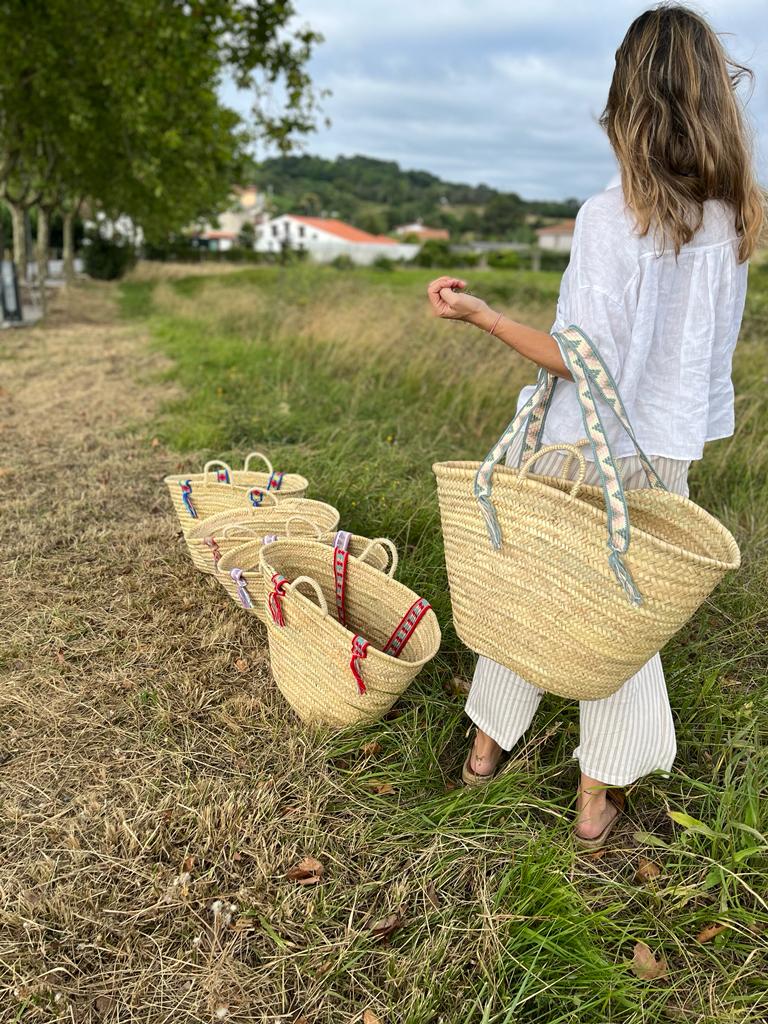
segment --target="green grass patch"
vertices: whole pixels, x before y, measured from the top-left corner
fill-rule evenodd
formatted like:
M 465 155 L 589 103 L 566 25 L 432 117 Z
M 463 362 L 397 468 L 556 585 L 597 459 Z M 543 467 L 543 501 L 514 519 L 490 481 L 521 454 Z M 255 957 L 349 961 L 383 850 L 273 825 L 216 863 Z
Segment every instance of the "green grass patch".
M 330 994 L 346 1006 L 353 974 L 364 965 L 372 994 L 404 1022 L 577 1022 L 755 1022 L 768 1018 L 765 960 L 768 757 L 765 740 L 768 651 L 768 399 L 768 275 L 753 272 L 742 338 L 736 356 L 738 434 L 713 445 L 691 474 L 692 497 L 726 521 L 739 540 L 744 562 L 664 652 L 679 738 L 679 760 L 670 780 L 645 779 L 633 791 L 632 815 L 638 829 L 632 846 L 604 864 L 575 863 L 568 846 L 578 708 L 546 697 L 525 762 L 479 795 L 445 789 L 465 754 L 460 699 L 449 694 L 452 677 L 471 674 L 473 660 L 452 631 L 432 464 L 445 458 L 481 458 L 511 418 L 519 386 L 535 377 L 534 369 L 479 332 L 429 318 L 424 293 L 434 271 L 298 267 L 256 267 L 233 275 L 122 285 L 122 313 L 146 317 L 153 341 L 173 362 L 168 378 L 177 391 L 153 431 L 192 468 L 213 455 L 238 464 L 249 449 L 266 449 L 277 467 L 302 473 L 310 480 L 311 494 L 337 505 L 344 528 L 371 536 L 391 536 L 402 553 L 401 580 L 432 600 L 444 631 L 443 650 L 401 702 L 402 715 L 368 730 L 383 744 L 385 778 L 398 787 L 398 804 L 354 801 L 371 780 L 351 756 L 367 735 L 342 733 L 324 740 L 323 756 L 335 766 L 346 798 L 329 797 L 327 821 L 306 824 L 313 836 L 340 823 L 350 798 L 358 815 L 354 829 L 336 840 L 340 851 L 374 845 L 395 889 L 417 862 L 438 896 L 389 951 L 335 963 L 327 977 Z M 547 330 L 553 319 L 559 275 L 461 270 L 472 291 Z M 635 941 L 646 942 L 669 962 L 665 980 L 641 982 L 628 969 Z M 316 940 L 330 942 L 344 915 L 331 890 L 315 912 Z M 641 854 L 661 863 L 659 881 L 641 885 L 634 875 Z M 726 926 L 715 939 L 701 943 L 695 936 L 715 921 Z

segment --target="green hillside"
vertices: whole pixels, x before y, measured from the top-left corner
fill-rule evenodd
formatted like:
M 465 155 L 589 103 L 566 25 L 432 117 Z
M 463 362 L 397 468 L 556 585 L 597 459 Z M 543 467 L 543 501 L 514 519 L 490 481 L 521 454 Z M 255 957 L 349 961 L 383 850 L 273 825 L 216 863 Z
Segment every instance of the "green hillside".
M 575 216 L 580 204 L 577 198 L 560 201 L 527 201 L 514 192 L 501 192 L 483 184 L 475 186 L 445 181 L 426 171 L 401 169 L 398 163 L 359 155 L 329 159 L 306 155 L 277 157 L 253 165 L 250 176 L 255 184 L 270 193 L 272 210 L 275 214 L 289 212 L 320 216 L 337 216 L 373 233 L 385 233 L 398 225 L 420 219 L 431 226 L 447 228 L 454 240 L 477 237 L 492 239 L 530 241 L 532 229 L 538 222 Z

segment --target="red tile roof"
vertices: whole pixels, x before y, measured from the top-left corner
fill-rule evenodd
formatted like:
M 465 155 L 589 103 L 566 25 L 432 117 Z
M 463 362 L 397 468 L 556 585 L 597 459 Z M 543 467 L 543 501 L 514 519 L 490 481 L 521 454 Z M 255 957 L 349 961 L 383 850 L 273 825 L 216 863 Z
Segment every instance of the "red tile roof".
M 384 235 L 374 235 L 334 218 L 322 218 L 289 214 L 291 218 L 309 226 L 325 231 L 351 242 L 366 243 L 397 244 L 394 240 Z
M 568 219 L 557 224 L 537 229 L 536 233 L 537 235 L 546 234 L 573 234 L 575 226 L 575 219 Z

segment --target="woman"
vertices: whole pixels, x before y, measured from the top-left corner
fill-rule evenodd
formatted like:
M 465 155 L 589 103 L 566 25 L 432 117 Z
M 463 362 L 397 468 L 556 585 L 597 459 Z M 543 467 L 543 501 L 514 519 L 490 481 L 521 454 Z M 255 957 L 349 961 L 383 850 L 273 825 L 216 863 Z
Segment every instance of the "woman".
M 748 261 L 758 243 L 764 219 L 764 197 L 755 180 L 746 128 L 735 86 L 749 70 L 729 60 L 708 22 L 682 5 L 664 5 L 641 14 L 632 24 L 616 53 L 615 68 L 601 125 L 605 128 L 621 169 L 621 185 L 587 199 L 576 218 L 570 262 L 562 280 L 553 332 L 575 323 L 593 340 L 617 382 L 639 442 L 667 487 L 686 496 L 689 463 L 702 457 L 704 442 L 733 434 L 734 421 L 731 361 L 743 314 Z M 648 772 L 670 771 L 676 752 L 674 725 L 658 653 L 609 699 L 580 702 L 580 746 L 573 752 L 581 767 L 575 834 L 579 843 L 592 849 L 603 845 L 623 807 L 623 788 Z M 467 322 L 491 333 L 522 355 L 562 378 L 546 422 L 541 443 L 578 440 L 584 435 L 574 385 L 553 336 L 507 319 L 478 298 L 462 292 L 465 281 L 443 276 L 429 284 L 428 295 L 437 316 Z M 503 666 L 480 656 L 465 709 L 478 729 L 462 773 L 466 783 L 479 786 L 494 776 L 502 750 L 509 750 L 528 729 L 543 692 Z M 627 488 L 646 486 L 646 479 L 630 442 L 615 419 L 606 417 L 608 439 Z M 535 473 L 562 476 L 567 455 L 554 452 L 541 457 Z M 593 461 L 589 462 L 587 482 L 598 482 Z M 518 465 L 519 446 L 507 456 L 507 463 Z M 521 391 L 518 410 L 534 388 Z

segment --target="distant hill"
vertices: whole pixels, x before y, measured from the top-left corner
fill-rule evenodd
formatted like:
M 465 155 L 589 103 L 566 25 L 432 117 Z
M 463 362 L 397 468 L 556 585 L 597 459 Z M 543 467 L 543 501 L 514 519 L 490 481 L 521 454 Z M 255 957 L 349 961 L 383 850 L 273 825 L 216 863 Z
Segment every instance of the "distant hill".
M 331 160 L 305 154 L 272 158 L 251 166 L 247 177 L 271 196 L 271 209 L 274 214 L 289 212 L 316 215 L 336 216 L 372 233 L 386 233 L 396 226 L 420 219 L 430 226 L 447 228 L 455 241 L 476 238 L 529 241 L 536 226 L 555 220 L 574 217 L 581 203 L 576 198 L 559 201 L 526 201 L 514 192 L 501 192 L 483 184 L 475 186 L 444 181 L 427 171 L 404 170 L 395 162 L 358 155 Z

